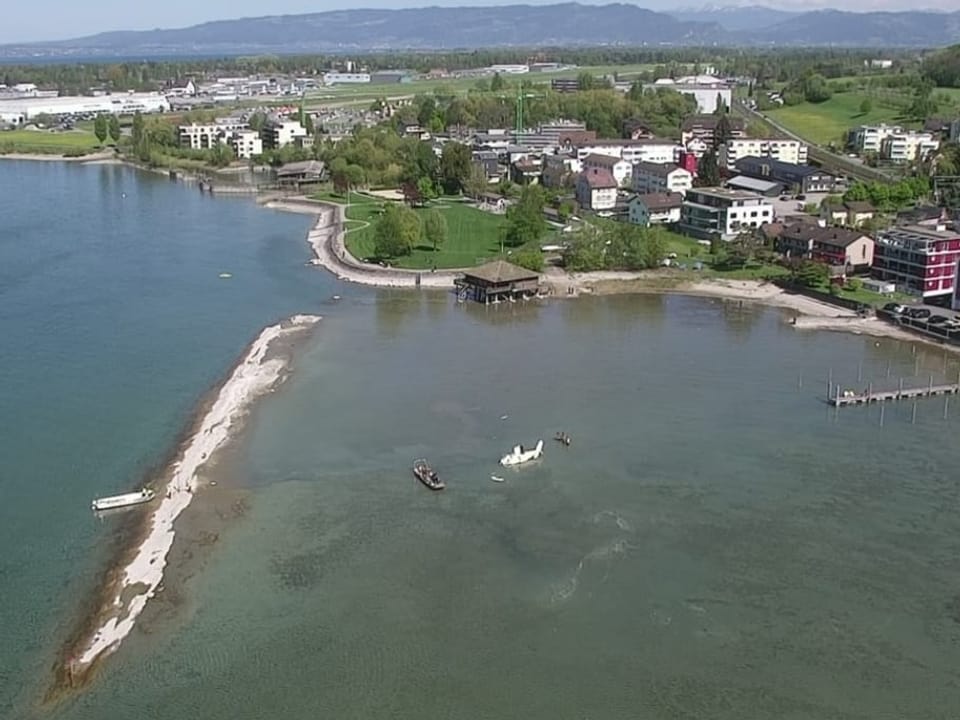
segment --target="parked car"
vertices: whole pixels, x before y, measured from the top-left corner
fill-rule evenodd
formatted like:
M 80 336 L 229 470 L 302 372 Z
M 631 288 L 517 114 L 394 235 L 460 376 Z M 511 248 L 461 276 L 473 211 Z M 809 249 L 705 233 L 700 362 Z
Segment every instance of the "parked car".
M 912 308 L 907 310 L 904 314 L 908 317 L 915 319 L 924 319 L 929 318 L 931 314 L 930 310 L 923 308 Z
M 888 303 L 883 306 L 883 310 L 892 313 L 898 314 L 903 313 L 906 308 L 902 305 L 897 303 Z
M 806 199 L 806 195 L 804 194 L 798 194 L 795 198 L 799 201 L 805 201 Z
M 941 315 L 932 315 L 928 320 L 928 324 L 939 324 L 947 322 L 949 319 L 948 317 Z

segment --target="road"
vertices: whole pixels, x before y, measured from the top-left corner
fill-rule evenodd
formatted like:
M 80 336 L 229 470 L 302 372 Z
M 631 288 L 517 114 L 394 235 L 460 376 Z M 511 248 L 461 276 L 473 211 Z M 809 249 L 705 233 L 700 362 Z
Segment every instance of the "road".
M 870 181 L 893 182 L 896 178 L 878 169 L 866 166 L 841 155 L 831 152 L 813 144 L 788 129 L 767 115 L 751 109 L 739 100 L 734 100 L 732 109 L 739 114 L 762 124 L 772 129 L 780 136 L 806 143 L 808 147 L 808 158 L 830 172 L 839 173 L 858 180 Z

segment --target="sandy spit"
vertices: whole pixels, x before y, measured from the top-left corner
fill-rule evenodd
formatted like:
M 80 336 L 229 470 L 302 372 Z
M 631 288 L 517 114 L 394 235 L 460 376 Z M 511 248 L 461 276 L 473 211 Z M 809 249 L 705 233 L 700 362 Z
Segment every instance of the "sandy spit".
M 145 520 L 146 532 L 117 575 L 119 579 L 111 588 L 113 597 L 107 597 L 99 616 L 100 624 L 88 636 L 80 638 L 71 657 L 67 661 L 72 682 L 82 677 L 99 660 L 114 651 L 132 630 L 138 617 L 161 583 L 169 551 L 175 539 L 174 523 L 200 488 L 199 472 L 229 440 L 257 398 L 273 388 L 284 379 L 285 359 L 269 357 L 270 346 L 276 339 L 311 328 L 321 319 L 316 315 L 296 315 L 278 324 L 265 328 L 250 347 L 216 395 L 207 412 L 198 423 L 196 431 L 184 445 L 178 457 L 164 472 L 158 484 L 159 501 L 155 503 Z
M 98 164 L 118 164 L 123 162 L 116 158 L 114 150 L 110 150 L 77 157 L 71 157 L 55 154 L 14 153 L 0 154 L 0 159 L 27 161 L 54 162 L 68 162 Z

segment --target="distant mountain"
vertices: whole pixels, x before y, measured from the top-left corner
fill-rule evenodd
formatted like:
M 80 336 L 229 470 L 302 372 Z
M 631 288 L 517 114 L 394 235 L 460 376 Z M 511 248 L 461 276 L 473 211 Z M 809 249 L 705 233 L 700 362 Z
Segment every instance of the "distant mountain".
M 713 44 L 732 41 L 721 27 L 707 22 L 681 21 L 671 16 L 627 4 L 591 5 L 567 3 L 540 6 L 518 5 L 477 7 L 436 7 L 395 10 L 360 9 L 218 21 L 180 29 L 110 32 L 73 40 L 36 44 L 23 48 L 57 53 L 74 52 L 112 54 L 159 54 L 338 51 L 345 50 L 470 48 L 520 46 L 674 45 Z
M 760 30 L 795 17 L 799 13 L 770 8 L 765 6 L 753 5 L 755 6 L 709 6 L 694 8 L 684 8 L 667 12 L 672 16 L 683 21 L 716 23 L 726 30 L 735 32 Z
M 960 42 L 960 12 L 944 13 L 930 11 L 878 12 L 857 13 L 831 10 L 824 10 L 804 13 L 778 23 L 757 32 L 753 41 L 780 45 L 787 44 L 796 46 L 813 45 L 834 45 L 852 47 L 936 47 Z
M 355 52 L 397 49 L 426 50 L 554 46 L 757 46 L 936 47 L 960 42 L 960 12 L 911 11 L 858 13 L 829 10 L 793 13 L 762 6 L 735 7 L 715 6 L 661 13 L 628 4 L 586 5 L 573 2 L 563 4 L 412 8 L 399 10 L 359 9 L 217 21 L 180 29 L 110 32 L 73 40 L 0 47 L 0 58 L 31 58 L 35 60 L 72 60 L 77 58 L 199 56 L 269 53 Z

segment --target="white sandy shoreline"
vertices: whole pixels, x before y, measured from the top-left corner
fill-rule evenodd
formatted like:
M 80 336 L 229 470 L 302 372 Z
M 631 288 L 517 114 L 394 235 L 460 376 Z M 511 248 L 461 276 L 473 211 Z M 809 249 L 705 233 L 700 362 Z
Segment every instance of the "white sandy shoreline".
M 199 486 L 199 472 L 229 440 L 256 400 L 283 380 L 287 360 L 269 357 L 270 346 L 279 338 L 304 331 L 319 322 L 320 316 L 296 315 L 280 323 L 265 328 L 251 345 L 224 384 L 176 460 L 164 473 L 158 493 L 162 496 L 146 520 L 148 529 L 145 537 L 135 549 L 132 557 L 121 570 L 121 580 L 113 590 L 113 596 L 101 610 L 105 618 L 89 636 L 76 644 L 77 652 L 68 661 L 71 675 L 83 674 L 99 659 L 115 650 L 132 630 L 138 617 L 162 581 L 168 553 L 175 539 L 174 522 L 190 503 Z

